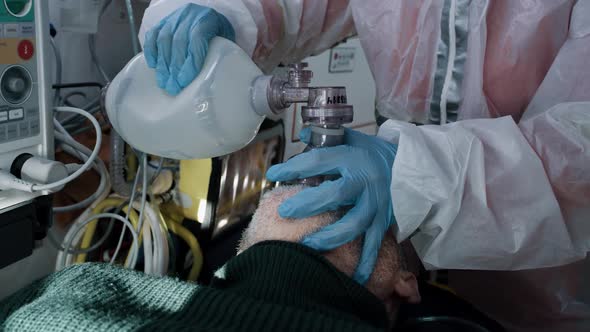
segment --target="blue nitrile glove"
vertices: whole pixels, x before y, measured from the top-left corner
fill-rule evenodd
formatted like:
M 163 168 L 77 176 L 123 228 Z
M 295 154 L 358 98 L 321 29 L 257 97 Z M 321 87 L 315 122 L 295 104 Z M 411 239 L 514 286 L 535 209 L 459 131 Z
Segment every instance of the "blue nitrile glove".
M 180 8 L 164 19 L 156 26 L 147 32 L 144 45 L 144 55 L 149 67 L 156 69 L 157 77 L 157 82 L 160 88 L 164 89 L 171 95 L 176 95 L 194 80 L 200 72 L 207 54 L 211 39 L 218 36 L 235 41 L 235 33 L 232 26 L 225 16 L 210 8 L 190 3 Z
M 269 181 L 288 181 L 320 175 L 341 175 L 337 180 L 324 182 L 317 187 L 307 188 L 281 204 L 279 214 L 285 218 L 304 218 L 348 206 L 353 206 L 338 222 L 325 227 L 303 239 L 302 243 L 317 250 L 328 251 L 354 240 L 364 232 L 364 242 L 360 261 L 353 278 L 364 285 L 373 271 L 384 234 L 393 223 L 394 219 L 390 189 L 392 167 L 398 147 L 375 136 L 371 136 L 346 128 L 345 135 L 346 145 L 316 149 L 296 156 L 282 164 L 271 167 L 266 174 Z M 308 142 L 310 137 L 310 129 L 301 130 L 300 137 L 304 142 Z

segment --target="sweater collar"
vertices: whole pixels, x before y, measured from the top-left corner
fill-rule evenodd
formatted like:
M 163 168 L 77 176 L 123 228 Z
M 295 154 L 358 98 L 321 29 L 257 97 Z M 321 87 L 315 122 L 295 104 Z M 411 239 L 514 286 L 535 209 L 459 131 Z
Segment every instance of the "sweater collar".
M 379 328 L 385 328 L 389 325 L 385 308 L 379 299 L 362 286 L 337 269 L 316 251 L 300 244 L 280 241 L 265 241 L 255 245 L 234 258 L 216 272 L 211 284 L 213 288 L 223 289 L 276 304 L 301 307 L 311 310 L 324 312 L 329 315 L 341 315 L 354 320 L 360 320 Z

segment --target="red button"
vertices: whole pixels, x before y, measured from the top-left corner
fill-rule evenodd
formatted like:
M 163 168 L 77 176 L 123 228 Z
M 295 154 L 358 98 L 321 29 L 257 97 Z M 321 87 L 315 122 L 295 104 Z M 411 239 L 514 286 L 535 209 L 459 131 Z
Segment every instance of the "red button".
M 18 53 L 20 58 L 24 60 L 28 60 L 32 58 L 34 54 L 34 46 L 32 42 L 28 40 L 23 40 L 19 43 L 18 48 Z

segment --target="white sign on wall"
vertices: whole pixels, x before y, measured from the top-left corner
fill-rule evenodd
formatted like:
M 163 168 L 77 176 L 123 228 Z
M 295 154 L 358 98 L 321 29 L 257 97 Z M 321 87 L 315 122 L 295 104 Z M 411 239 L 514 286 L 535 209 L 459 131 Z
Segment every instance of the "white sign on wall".
M 335 47 L 331 49 L 330 54 L 329 71 L 330 73 L 347 72 L 353 72 L 355 63 L 356 51 L 356 47 Z

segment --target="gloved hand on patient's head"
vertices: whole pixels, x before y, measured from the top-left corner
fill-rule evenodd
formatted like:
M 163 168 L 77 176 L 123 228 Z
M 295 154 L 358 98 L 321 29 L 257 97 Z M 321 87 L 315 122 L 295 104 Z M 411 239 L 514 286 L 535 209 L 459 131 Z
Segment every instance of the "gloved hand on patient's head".
M 238 249 L 240 253 L 257 243 L 269 240 L 279 240 L 293 242 L 300 242 L 305 236 L 314 232 L 320 228 L 335 223 L 341 216 L 336 212 L 327 212 L 319 215 L 301 219 L 287 219 L 280 216 L 278 210 L 279 205 L 286 199 L 296 194 L 306 187 L 299 185 L 278 187 L 264 195 L 255 213 L 249 226 L 244 232 Z M 402 301 L 416 303 L 420 301 L 420 297 L 416 279 L 413 273 L 406 271 L 403 254 L 392 232 L 388 231 L 385 235 L 380 248 L 376 265 L 365 287 L 382 301 L 393 318 Z M 363 236 L 332 250 L 324 252 L 323 256 L 337 268 L 348 276 L 352 277 L 358 264 L 361 253 Z
M 279 214 L 285 218 L 304 218 L 328 211 L 335 211 L 351 207 L 346 214 L 340 216 L 340 220 L 304 238 L 302 244 L 320 251 L 327 251 L 341 246 L 363 235 L 364 239 L 361 257 L 353 278 L 361 284 L 366 283 L 374 267 L 383 236 L 395 222 L 390 191 L 392 176 L 392 168 L 398 147 L 376 136 L 368 135 L 345 127 L 345 145 L 316 149 L 297 155 L 286 162 L 272 167 L 267 171 L 267 179 L 276 182 L 286 182 L 321 175 L 337 175 L 341 177 L 336 180 L 327 181 L 316 187 L 307 188 L 300 193 L 283 202 L 279 208 Z M 309 143 L 311 132 L 309 127 L 300 131 L 300 137 L 303 142 Z

